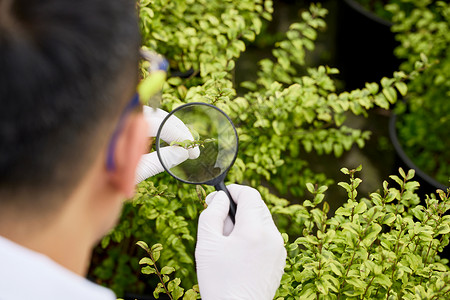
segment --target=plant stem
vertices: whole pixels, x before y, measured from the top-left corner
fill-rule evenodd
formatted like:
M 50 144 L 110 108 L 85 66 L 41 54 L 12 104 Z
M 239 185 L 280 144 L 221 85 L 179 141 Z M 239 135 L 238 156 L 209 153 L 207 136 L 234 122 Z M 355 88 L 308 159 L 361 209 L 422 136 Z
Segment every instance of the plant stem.
M 386 299 L 388 299 L 390 292 L 391 288 L 393 285 L 394 278 L 396 267 L 398 263 L 399 260 L 398 253 L 400 242 L 401 234 L 403 231 L 405 227 L 401 227 L 399 233 L 395 250 L 396 258 L 392 266 L 392 270 L 391 279 L 392 283 L 388 290 Z
M 339 292 L 337 296 L 337 299 L 340 299 L 341 293 L 342 288 L 349 271 L 352 264 L 355 256 L 356 254 L 356 249 L 353 253 L 353 254 L 347 269 L 343 280 L 339 289 Z M 373 220 L 373 216 L 375 215 L 372 215 L 371 219 L 367 222 L 366 226 L 363 231 L 359 237 L 358 243 L 355 249 L 359 248 L 362 239 Z
M 341 295 L 341 291 L 343 287 L 343 285 L 348 274 L 350 268 L 353 262 L 354 256 L 355 258 L 356 251 L 354 251 L 351 259 L 347 269 L 344 277 L 343 280 L 339 289 L 339 292 L 337 296 L 337 300 L 339 300 Z M 357 243 L 359 244 L 355 247 L 358 248 L 360 243 L 360 242 Z
M 375 277 L 375 274 L 371 279 L 365 290 L 364 294 L 362 295 L 361 300 L 364 299 L 365 296 L 368 291 L 369 288 L 373 281 Z
M 450 282 L 448 281 L 445 282 L 445 283 L 437 292 L 430 300 L 432 300 L 436 298 L 437 299 L 439 299 L 439 293 L 446 287 L 447 287 Z M 443 296 L 449 293 L 450 293 L 450 287 L 448 290 L 444 292 L 441 296 Z M 447 277 L 448 279 L 448 276 Z
M 154 258 L 151 250 L 146 250 L 147 253 L 152 261 L 153 261 L 155 270 L 161 282 L 166 294 L 168 295 L 171 300 L 173 300 L 172 296 L 168 290 L 165 283 L 164 282 L 160 272 L 156 264 L 156 260 Z

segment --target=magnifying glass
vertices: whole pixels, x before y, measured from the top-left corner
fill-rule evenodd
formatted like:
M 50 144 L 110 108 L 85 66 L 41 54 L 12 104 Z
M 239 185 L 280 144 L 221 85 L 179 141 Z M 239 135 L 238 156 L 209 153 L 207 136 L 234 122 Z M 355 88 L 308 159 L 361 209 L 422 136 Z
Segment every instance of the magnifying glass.
M 156 137 L 156 149 L 159 160 L 166 171 L 172 176 L 185 183 L 196 184 L 203 184 L 214 186 L 216 190 L 220 190 L 224 191 L 230 200 L 230 206 L 229 215 L 233 223 L 235 222 L 236 205 L 232 199 L 230 194 L 225 185 L 224 180 L 229 170 L 233 164 L 237 156 L 238 150 L 238 136 L 234 125 L 229 117 L 221 109 L 209 104 L 196 102 L 182 105 L 178 107 L 168 114 L 161 124 Z M 187 150 L 198 147 L 199 151 L 199 156 L 193 159 L 188 159 L 178 165 L 174 166 L 169 165 L 168 160 L 161 149 L 167 146 L 176 146 L 185 148 Z M 181 120 L 193 136 L 194 140 L 175 141 L 168 144 L 160 138 L 165 132 L 169 132 L 169 124 L 175 124 Z

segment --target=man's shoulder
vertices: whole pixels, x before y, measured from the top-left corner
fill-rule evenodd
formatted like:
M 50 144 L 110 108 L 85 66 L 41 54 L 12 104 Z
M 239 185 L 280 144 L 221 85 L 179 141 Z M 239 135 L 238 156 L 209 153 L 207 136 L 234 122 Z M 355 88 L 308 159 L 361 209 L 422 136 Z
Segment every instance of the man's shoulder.
M 29 299 L 33 299 L 58 300 L 63 299 L 67 300 L 74 299 L 110 300 L 115 299 L 114 292 L 95 284 L 80 276 L 66 269 L 42 254 L 30 250 L 0 236 L 0 299 L 16 300 Z

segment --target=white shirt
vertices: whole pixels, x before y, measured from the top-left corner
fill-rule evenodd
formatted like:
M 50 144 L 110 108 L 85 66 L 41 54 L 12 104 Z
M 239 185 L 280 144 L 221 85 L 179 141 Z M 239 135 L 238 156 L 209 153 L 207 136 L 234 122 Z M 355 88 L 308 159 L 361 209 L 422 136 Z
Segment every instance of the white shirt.
M 116 297 L 112 291 L 108 289 L 95 284 L 63 267 L 46 256 L 28 249 L 0 236 L 0 300 L 109 300 L 115 300 Z

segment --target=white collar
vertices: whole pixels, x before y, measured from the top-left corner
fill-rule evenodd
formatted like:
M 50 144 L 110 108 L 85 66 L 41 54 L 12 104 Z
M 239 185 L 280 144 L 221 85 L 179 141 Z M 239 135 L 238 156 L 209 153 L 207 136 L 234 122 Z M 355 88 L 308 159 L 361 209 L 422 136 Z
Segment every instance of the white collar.
M 40 253 L 31 250 L 0 236 L 0 300 L 27 300 L 31 299 L 38 300 L 81 300 L 115 300 L 116 298 L 113 292 L 110 290 L 95 284 L 65 268 L 55 262 L 48 257 Z

